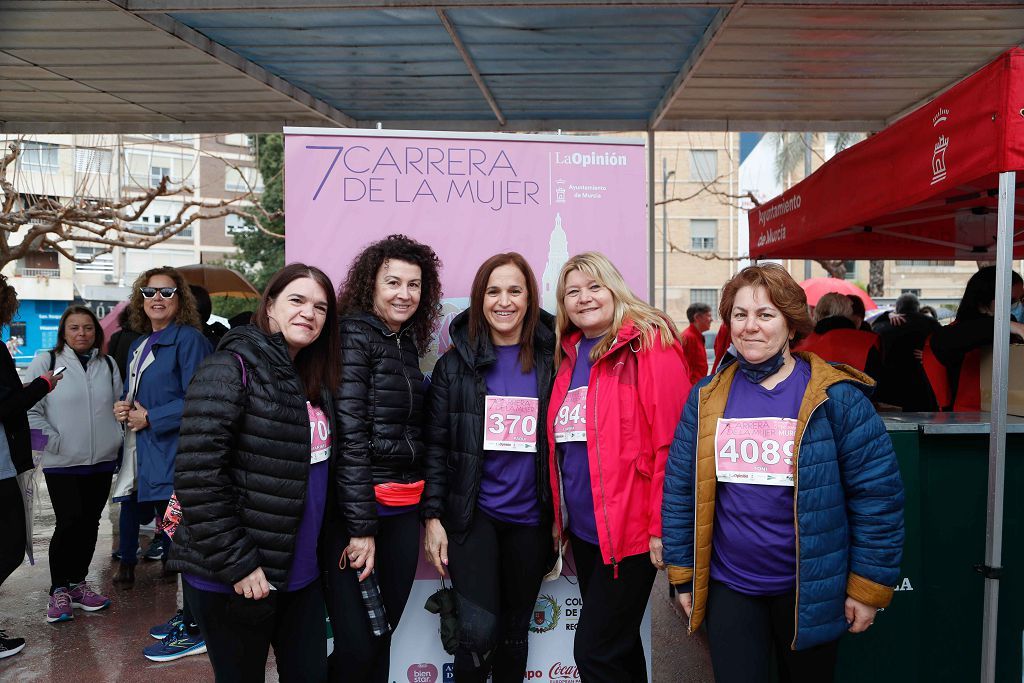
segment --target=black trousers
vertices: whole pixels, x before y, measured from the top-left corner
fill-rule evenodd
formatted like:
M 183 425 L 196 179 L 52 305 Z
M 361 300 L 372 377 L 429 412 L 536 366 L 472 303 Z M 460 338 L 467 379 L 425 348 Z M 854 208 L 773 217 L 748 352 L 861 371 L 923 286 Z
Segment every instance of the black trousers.
M 0 481 L 0 585 L 21 565 L 24 558 L 26 545 L 25 513 L 23 499 L 16 478 L 12 477 Z
M 455 683 L 485 683 L 489 671 L 493 671 L 493 683 L 522 683 L 527 663 L 529 627 L 551 549 L 550 525 L 527 526 L 499 521 L 477 509 L 469 532 L 461 543 L 450 541 L 448 550 L 450 574 L 457 598 L 459 618 L 459 644 L 455 656 Z
M 237 595 L 200 590 L 183 581 L 184 596 L 190 605 L 202 631 L 217 683 L 246 683 L 264 680 L 269 647 L 273 645 L 279 677 L 281 682 L 321 683 L 327 679 L 327 648 L 323 590 L 319 580 L 298 591 L 289 592 L 274 590 L 264 599 L 254 600 Z
M 603 564 L 599 547 L 569 534 L 580 585 L 583 607 L 577 627 L 574 644 L 574 657 L 583 683 L 647 683 L 647 667 L 640 634 L 640 627 L 657 571 L 646 554 L 630 556 L 620 561 L 615 579 L 613 566 Z
M 420 546 L 420 527 L 417 510 L 399 515 L 380 517 L 375 544 L 375 572 L 391 630 L 386 636 L 373 637 L 360 592 L 357 571 L 350 568 L 338 570 L 338 560 L 349 539 L 342 534 L 330 534 L 327 604 L 334 635 L 335 649 L 329 660 L 329 678 L 334 683 L 385 683 L 389 682 L 390 649 L 393 632 L 397 627 L 407 602 L 415 576 Z
M 711 581 L 705 619 L 716 683 L 767 683 L 770 679 L 770 661 L 774 652 L 780 683 L 830 683 L 834 677 L 839 640 L 798 651 L 790 650 L 794 634 L 795 591 L 777 596 L 750 596 L 738 592 L 717 581 Z
M 112 478 L 112 473 L 103 473 L 84 475 L 45 473 L 45 477 L 48 491 L 56 518 L 56 523 L 49 547 L 49 557 L 51 581 L 50 594 L 57 588 L 84 581 L 95 550 L 101 514 L 109 495 Z

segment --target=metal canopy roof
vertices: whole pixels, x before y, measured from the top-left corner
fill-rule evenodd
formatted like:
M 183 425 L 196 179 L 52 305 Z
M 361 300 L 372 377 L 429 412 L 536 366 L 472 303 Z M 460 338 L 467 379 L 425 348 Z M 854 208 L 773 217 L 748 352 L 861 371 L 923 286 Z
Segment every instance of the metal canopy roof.
M 448 0 L 0 0 L 0 130 L 14 132 L 211 132 L 279 130 L 282 125 L 344 126 L 481 130 L 795 130 L 875 130 L 964 77 L 1024 37 L 1024 5 L 1018 0 L 978 1 L 930 0 L 835 2 L 791 0 Z

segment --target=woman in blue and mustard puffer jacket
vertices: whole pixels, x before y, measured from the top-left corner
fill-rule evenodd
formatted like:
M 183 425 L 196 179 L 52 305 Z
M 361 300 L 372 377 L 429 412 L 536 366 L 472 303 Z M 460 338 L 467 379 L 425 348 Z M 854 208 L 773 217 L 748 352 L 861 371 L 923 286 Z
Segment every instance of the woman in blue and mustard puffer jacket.
M 690 394 L 668 457 L 662 511 L 664 558 L 692 632 L 705 620 L 717 683 L 769 681 L 770 654 L 774 649 L 780 680 L 818 682 L 833 680 L 840 635 L 864 631 L 873 623 L 877 610 L 888 605 L 898 576 L 903 542 L 903 488 L 891 440 L 865 393 L 875 384 L 869 377 L 847 366 L 830 364 L 811 353 L 790 353 L 790 347 L 811 330 L 803 291 L 781 266 L 770 264 L 743 269 L 723 289 L 720 313 L 729 323 L 737 361 L 698 384 Z

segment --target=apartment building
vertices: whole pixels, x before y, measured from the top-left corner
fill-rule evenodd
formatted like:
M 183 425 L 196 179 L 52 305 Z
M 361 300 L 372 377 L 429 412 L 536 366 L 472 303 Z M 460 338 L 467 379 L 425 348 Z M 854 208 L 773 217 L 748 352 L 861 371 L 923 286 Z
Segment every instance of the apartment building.
M 154 232 L 179 214 L 187 201 L 216 201 L 239 197 L 251 189 L 262 189 L 247 135 L 120 135 L 40 135 L 21 138 L 22 152 L 8 176 L 24 202 L 31 203 L 44 196 L 64 204 L 77 199 L 100 198 L 125 199 L 140 196 L 167 176 L 171 186 L 188 188 L 179 194 L 155 199 L 132 223 L 132 227 Z M 95 258 L 89 263 L 75 263 L 54 251 L 37 252 L 5 267 L 3 272 L 18 290 L 22 308 L 3 339 L 19 338 L 16 361 L 25 364 L 37 350 L 53 347 L 60 315 L 69 303 L 80 300 L 93 308 L 100 317 L 129 295 L 130 284 L 139 273 L 160 265 L 178 266 L 222 260 L 234 252 L 232 233 L 246 228 L 237 216 L 197 220 L 175 236 L 147 249 L 115 248 L 108 253 L 89 243 L 73 243 L 75 256 Z

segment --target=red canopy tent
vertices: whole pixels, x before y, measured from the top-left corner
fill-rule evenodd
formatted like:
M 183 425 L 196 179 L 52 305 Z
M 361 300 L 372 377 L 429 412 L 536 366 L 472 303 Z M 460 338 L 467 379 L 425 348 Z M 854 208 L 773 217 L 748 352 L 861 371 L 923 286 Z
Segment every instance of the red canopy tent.
M 921 107 L 870 138 L 834 156 L 816 172 L 775 199 L 749 212 L 751 258 L 825 258 L 864 259 L 887 258 L 994 260 L 999 172 L 1024 170 L 1024 50 L 1015 47 L 929 103 Z M 1024 215 L 1014 223 L 1014 256 L 1024 259 Z M 1024 190 L 1016 184 L 1016 205 L 1024 204 Z
M 1024 220 L 1015 217 L 1016 207 L 1024 204 L 1024 193 L 1015 173 L 1024 169 L 1024 50 L 1015 47 L 933 100 L 872 137 L 835 156 L 813 174 L 773 200 L 752 210 L 748 219 L 751 258 L 831 258 L 858 259 L 891 258 L 986 260 L 997 261 L 997 291 L 1009 292 L 1012 257 L 1024 258 Z M 1009 328 L 1009 296 L 996 298 L 991 415 L 985 563 L 981 567 L 985 580 L 982 649 L 982 682 L 994 681 L 1003 528 Z

